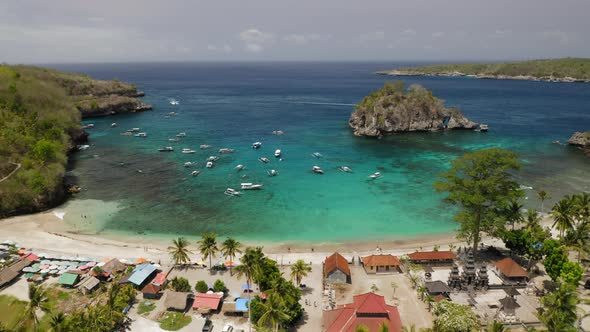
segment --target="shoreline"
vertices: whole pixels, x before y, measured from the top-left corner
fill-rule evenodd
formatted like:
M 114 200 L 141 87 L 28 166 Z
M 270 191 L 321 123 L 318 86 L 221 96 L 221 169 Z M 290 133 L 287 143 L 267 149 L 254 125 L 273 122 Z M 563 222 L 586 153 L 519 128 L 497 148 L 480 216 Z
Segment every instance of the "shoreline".
M 571 77 L 562 77 L 564 78 L 551 77 L 518 76 L 484 74 L 469 74 L 461 72 L 447 72 L 425 73 L 413 71 L 399 70 L 381 70 L 374 73 L 378 75 L 393 76 L 410 76 L 443 77 L 462 77 L 482 79 L 509 80 L 534 81 L 537 82 L 564 83 L 590 83 L 590 79 L 587 80 L 583 79 L 578 79 Z

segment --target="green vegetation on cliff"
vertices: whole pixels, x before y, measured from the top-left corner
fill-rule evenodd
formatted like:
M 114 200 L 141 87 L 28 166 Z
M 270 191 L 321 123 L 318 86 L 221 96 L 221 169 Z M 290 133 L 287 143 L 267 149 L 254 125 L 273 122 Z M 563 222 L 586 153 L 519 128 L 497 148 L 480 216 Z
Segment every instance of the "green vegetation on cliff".
M 590 58 L 563 58 L 559 59 L 552 59 L 534 60 L 518 62 L 500 63 L 478 63 L 456 64 L 446 64 L 406 68 L 401 68 L 396 71 L 416 75 L 422 74 L 427 75 L 443 75 L 456 73 L 460 73 L 466 75 L 476 75 L 486 77 L 513 77 L 526 76 L 539 79 L 548 79 L 553 78 L 557 79 L 570 78 L 581 80 L 590 80 Z M 395 74 L 396 70 L 392 71 L 380 72 Z

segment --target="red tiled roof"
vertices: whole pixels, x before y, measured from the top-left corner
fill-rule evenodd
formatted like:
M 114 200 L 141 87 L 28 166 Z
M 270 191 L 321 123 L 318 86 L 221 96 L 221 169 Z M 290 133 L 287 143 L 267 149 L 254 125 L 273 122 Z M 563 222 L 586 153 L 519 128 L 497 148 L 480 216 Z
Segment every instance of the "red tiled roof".
M 151 283 L 155 285 L 163 285 L 166 281 L 166 273 L 162 272 L 159 272 L 152 281 Z
M 456 255 L 451 251 L 429 251 L 427 252 L 416 252 L 408 254 L 409 258 L 412 260 L 452 260 L 456 259 Z
M 204 308 L 208 308 L 214 310 L 218 308 L 222 298 L 222 294 L 208 294 L 200 293 L 196 295 L 195 296 L 192 308 L 195 309 Z
M 338 253 L 335 253 L 330 256 L 326 258 L 324 266 L 324 276 L 326 277 L 332 272 L 337 269 L 349 276 L 351 275 L 349 265 L 347 260 L 343 256 Z
M 397 307 L 386 304 L 383 296 L 372 293 L 361 294 L 353 297 L 353 303 L 342 305 L 333 310 L 324 311 L 324 326 L 327 332 L 354 332 L 359 325 L 366 326 L 371 332 L 380 330 L 380 326 L 384 324 L 388 326 L 390 332 L 401 332 L 401 319 Z
M 39 256 L 36 255 L 32 253 L 28 253 L 21 258 L 26 259 L 29 261 L 32 262 L 39 260 Z
M 388 254 L 383 254 L 381 255 L 374 255 L 363 257 L 362 256 L 363 264 L 366 266 L 399 266 L 400 264 L 400 259 L 395 256 Z
M 524 268 L 523 268 L 511 258 L 505 258 L 495 263 L 495 265 L 502 274 L 508 277 L 528 277 L 528 274 Z
M 147 284 L 142 290 L 142 293 L 147 294 L 157 294 L 161 289 L 161 287 L 150 283 L 151 284 Z

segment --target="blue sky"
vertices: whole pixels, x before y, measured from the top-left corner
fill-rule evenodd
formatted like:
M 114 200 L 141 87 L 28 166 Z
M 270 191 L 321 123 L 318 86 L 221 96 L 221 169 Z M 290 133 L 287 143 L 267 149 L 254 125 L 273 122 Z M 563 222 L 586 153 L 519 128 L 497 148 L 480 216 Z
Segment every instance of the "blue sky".
M 590 0 L 563 0 L 559 1 L 537 0 L 371 0 L 240 0 L 193 1 L 117 0 L 86 1 L 80 0 L 21 0 L 0 2 L 0 61 L 13 63 L 83 62 L 240 60 L 348 60 L 427 61 L 527 59 L 570 56 L 590 57 Z

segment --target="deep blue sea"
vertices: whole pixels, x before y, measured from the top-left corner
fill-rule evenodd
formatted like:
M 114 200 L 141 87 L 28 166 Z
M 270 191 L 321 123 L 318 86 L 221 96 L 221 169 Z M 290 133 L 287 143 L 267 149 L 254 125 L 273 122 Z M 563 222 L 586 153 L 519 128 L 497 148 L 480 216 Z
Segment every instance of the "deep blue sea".
M 195 235 L 210 231 L 251 241 L 341 241 L 398 238 L 447 233 L 457 226 L 452 222 L 453 209 L 443 204 L 441 196 L 431 188 L 437 176 L 448 168 L 451 160 L 469 151 L 493 147 L 509 149 L 519 154 L 524 169 L 517 174 L 518 181 L 528 188 L 526 206 L 540 208 L 534 190 L 545 189 L 555 199 L 564 194 L 590 190 L 590 159 L 574 148 L 551 143 L 558 140 L 564 143 L 573 132 L 590 130 L 590 84 L 578 84 L 434 77 L 404 77 L 407 84 L 419 83 L 475 121 L 490 124 L 488 133 L 466 131 L 399 134 L 379 140 L 353 136 L 347 122 L 355 103 L 393 78 L 373 74 L 378 70 L 399 67 L 400 63 L 280 63 L 193 63 L 52 65 L 57 69 L 87 74 L 98 79 L 118 79 L 136 84 L 146 95 L 142 100 L 155 106 L 153 111 L 85 120 L 96 125 L 90 132 L 90 148 L 75 155 L 74 167 L 69 173 L 84 189 L 71 203 L 79 208 L 65 217 L 65 221 L 86 232 L 129 232 L 143 236 Z M 263 190 L 244 192 L 239 198 L 223 195 L 227 187 L 239 189 L 241 181 L 264 184 Z M 135 126 L 148 134 L 147 138 L 121 136 L 122 132 Z M 213 169 L 205 169 L 205 159 L 213 154 L 221 157 Z M 180 131 L 188 135 L 176 144 L 167 142 Z M 159 153 L 158 147 L 175 146 L 175 153 Z M 234 154 L 219 155 L 219 148 L 235 148 Z M 348 165 L 355 172 L 344 173 L 337 170 L 340 165 Z M 310 172 L 313 165 L 323 167 L 325 175 Z M 372 181 L 367 176 L 378 170 L 384 175 Z M 282 162 L 272 156 L 275 149 L 282 149 Z M 196 154 L 181 154 L 182 147 L 196 149 Z M 260 150 L 250 148 L 255 140 L 264 143 Z M 280 172 L 275 178 L 266 176 L 271 168 Z M 267 165 L 257 161 L 262 155 L 272 160 Z M 184 168 L 186 161 L 197 162 L 196 168 Z M 233 168 L 239 163 L 247 168 L 239 173 Z M 319 151 L 324 157 L 318 160 L 310 155 Z M 210 150 L 199 150 L 201 144 L 212 145 Z M 201 170 L 201 176 L 190 176 L 192 170 Z M 283 130 L 285 135 L 272 135 L 273 130 Z M 178 116 L 166 118 L 168 112 L 177 112 Z M 171 98 L 179 101 L 179 105 L 170 105 Z

